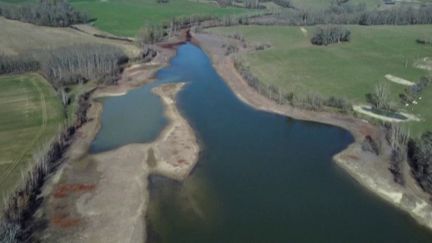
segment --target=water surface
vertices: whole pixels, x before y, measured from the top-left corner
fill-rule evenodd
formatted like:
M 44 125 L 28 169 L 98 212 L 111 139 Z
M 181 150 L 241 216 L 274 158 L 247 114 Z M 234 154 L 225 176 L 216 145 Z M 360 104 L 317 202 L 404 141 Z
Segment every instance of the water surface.
M 332 162 L 332 156 L 346 147 L 354 140 L 349 133 L 336 127 L 291 119 L 282 116 L 255 110 L 239 101 L 215 71 L 206 55 L 198 48 L 188 43 L 180 47 L 177 55 L 168 66 L 157 74 L 158 81 L 134 91 L 123 97 L 113 97 L 106 99 L 102 120 L 102 128 L 92 147 L 95 152 L 129 143 L 152 140 L 166 123 L 162 116 L 160 100 L 149 92 L 150 88 L 165 82 L 185 81 L 189 83 L 178 97 L 179 108 L 194 128 L 199 138 L 203 150 L 194 173 L 182 184 L 155 177 L 151 179 L 151 203 L 148 216 L 151 227 L 151 240 L 159 242 L 432 242 L 432 235 L 413 221 L 410 217 L 367 192 Z

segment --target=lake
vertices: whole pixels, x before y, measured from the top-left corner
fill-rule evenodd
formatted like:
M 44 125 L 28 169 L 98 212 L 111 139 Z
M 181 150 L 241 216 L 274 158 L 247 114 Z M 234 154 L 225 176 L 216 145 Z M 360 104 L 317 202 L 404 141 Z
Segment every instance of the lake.
M 332 161 L 332 156 L 347 147 L 354 140 L 348 131 L 332 126 L 291 119 L 283 116 L 255 110 L 240 101 L 213 69 L 211 62 L 202 50 L 191 44 L 184 44 L 178 48 L 178 52 L 167 67 L 157 72 L 157 81 L 134 90 L 123 96 L 105 98 L 101 129 L 91 147 L 92 152 L 106 151 L 129 143 L 149 142 L 156 138 L 167 122 L 163 115 L 163 107 L 159 98 L 150 92 L 151 88 L 167 82 L 188 82 L 187 86 L 179 94 L 177 99 L 179 108 L 196 132 L 202 148 L 198 164 L 191 176 L 182 183 L 154 176 L 150 178 L 151 200 L 147 216 L 151 242 L 432 242 L 432 234 L 404 213 L 364 189 Z

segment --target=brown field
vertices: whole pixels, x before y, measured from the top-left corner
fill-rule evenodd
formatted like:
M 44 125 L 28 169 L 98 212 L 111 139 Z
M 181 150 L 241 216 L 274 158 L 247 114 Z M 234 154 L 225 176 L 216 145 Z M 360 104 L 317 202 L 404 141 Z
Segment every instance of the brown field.
M 44 49 L 68 46 L 74 44 L 89 44 L 93 43 L 110 44 L 122 47 L 129 56 L 137 55 L 139 49 L 132 44 L 125 42 L 113 40 L 98 38 L 71 28 L 57 28 L 40 26 L 36 26 L 31 24 L 10 20 L 0 17 L 0 52 L 9 55 L 14 55 L 28 52 L 26 51 L 37 49 Z

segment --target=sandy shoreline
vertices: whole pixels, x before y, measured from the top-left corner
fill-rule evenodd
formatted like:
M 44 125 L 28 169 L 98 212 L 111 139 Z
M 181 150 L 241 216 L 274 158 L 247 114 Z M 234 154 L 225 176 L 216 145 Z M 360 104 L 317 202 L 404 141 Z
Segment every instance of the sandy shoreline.
M 126 69 L 117 85 L 98 88 L 91 97 L 91 106 L 88 112 L 89 121 L 78 130 L 72 144 L 65 154 L 67 160 L 45 185 L 43 189 L 43 194 L 46 199 L 39 213 L 41 219 L 49 222 L 48 226 L 44 231 L 36 233 L 41 240 L 51 242 L 65 241 L 70 242 L 144 242 L 146 238 L 146 227 L 145 216 L 149 200 L 148 183 L 148 176 L 152 174 L 162 175 L 175 180 L 182 180 L 187 177 L 194 167 L 198 160 L 199 146 L 193 130 L 177 109 L 175 99 L 176 95 L 183 87 L 185 83 L 169 84 L 156 87 L 152 91 L 161 97 L 165 110 L 165 115 L 169 123 L 161 132 L 156 140 L 150 143 L 125 145 L 119 148 L 98 154 L 88 155 L 87 152 L 101 125 L 101 116 L 104 105 L 96 100 L 101 97 L 125 95 L 129 90 L 143 85 L 152 81 L 156 71 L 168 64 L 170 59 L 175 55 L 175 49 L 159 49 L 161 55 L 152 61 L 151 68 L 145 64 L 134 65 Z
M 88 155 L 66 164 L 51 185 L 49 197 L 45 205 L 45 213 L 51 224 L 41 237 L 44 241 L 93 242 L 144 242 L 146 238 L 146 227 L 145 216 L 149 200 L 148 183 L 148 176 L 152 174 L 159 174 L 175 180 L 181 180 L 187 177 L 194 167 L 198 160 L 199 147 L 193 130 L 177 109 L 175 99 L 176 95 L 183 87 L 185 83 L 167 84 L 154 88 L 153 92 L 160 96 L 164 104 L 166 117 L 170 121 L 155 141 L 150 143 L 136 144 L 129 144 L 113 150 L 93 155 Z M 92 131 L 99 122 L 94 122 L 84 129 Z M 93 139 L 80 139 L 82 147 L 90 144 L 83 140 L 91 141 Z M 96 105 L 92 114 L 102 111 Z
M 161 97 L 165 108 L 165 115 L 170 122 L 162 131 L 156 140 L 151 143 L 126 145 L 117 149 L 94 155 L 86 155 L 89 147 L 100 127 L 100 116 L 104 107 L 94 99 L 99 97 L 124 95 L 130 90 L 151 81 L 156 71 L 161 67 L 166 65 L 175 52 L 171 50 L 158 57 L 158 68 L 147 70 L 144 64 L 133 66 L 126 70 L 118 85 L 99 88 L 92 96 L 92 105 L 88 113 L 90 121 L 81 128 L 66 156 L 68 160 L 44 188 L 44 194 L 47 199 L 43 206 L 44 216 L 49 222 L 49 227 L 39 236 L 42 240 L 50 242 L 66 241 L 71 242 L 142 242 L 146 240 L 146 227 L 145 216 L 149 200 L 148 183 L 148 175 L 157 174 L 181 181 L 188 176 L 198 161 L 199 146 L 193 130 L 176 108 L 175 96 L 185 84 L 170 84 L 157 87 L 152 91 Z M 247 104 L 257 109 L 284 115 L 301 120 L 306 120 L 338 126 L 351 132 L 356 140 L 347 149 L 334 156 L 335 161 L 360 183 L 387 201 L 411 214 L 418 222 L 432 229 L 432 208 L 427 202 L 427 197 L 411 180 L 405 188 L 393 182 L 385 155 L 379 157 L 361 150 L 361 143 L 366 135 L 382 140 L 383 133 L 377 127 L 358 119 L 334 113 L 306 111 L 276 104 L 255 92 L 236 71 L 230 58 L 225 56 L 221 46 L 221 39 L 201 34 L 195 36 L 200 45 L 211 57 L 214 67 L 238 97 Z
M 327 124 L 339 127 L 349 131 L 354 136 L 354 142 L 344 150 L 334 156 L 334 160 L 339 166 L 343 168 L 360 184 L 386 201 L 410 214 L 418 223 L 432 230 L 432 207 L 429 201 L 429 196 L 420 189 L 410 174 L 408 163 L 404 165 L 404 172 L 406 183 L 405 187 L 393 182 L 393 177 L 388 168 L 389 166 L 390 149 L 387 144 L 383 142 L 383 154 L 380 156 L 362 150 L 361 145 L 365 136 L 371 136 L 375 141 L 384 141 L 384 133 L 380 128 L 360 119 L 337 113 L 319 112 L 304 110 L 285 105 L 280 105 L 259 94 L 251 87 L 247 83 L 235 69 L 231 56 L 225 56 L 225 51 L 222 47 L 226 39 L 222 37 L 209 34 L 194 34 L 194 37 L 202 48 L 205 50 L 211 59 L 214 67 L 218 73 L 240 100 L 252 107 L 259 110 L 284 115 L 295 119 L 315 122 Z

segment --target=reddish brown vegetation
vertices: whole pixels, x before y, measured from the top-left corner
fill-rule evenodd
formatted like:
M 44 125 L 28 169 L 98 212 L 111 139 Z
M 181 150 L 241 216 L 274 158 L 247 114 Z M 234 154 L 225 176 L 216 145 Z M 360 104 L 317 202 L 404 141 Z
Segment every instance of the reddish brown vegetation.
M 81 193 L 91 191 L 95 189 L 95 185 L 93 184 L 59 184 L 55 190 L 54 194 L 53 194 L 55 198 L 62 198 L 68 196 L 68 194 L 73 193 Z
M 366 136 L 370 135 L 368 136 L 373 136 L 374 134 L 374 129 L 369 125 L 365 125 L 367 124 L 359 126 L 359 131 L 362 135 Z
M 355 155 L 349 154 L 343 156 L 343 160 L 359 160 L 359 157 Z
M 59 213 L 59 214 L 54 215 L 51 220 L 51 224 L 61 228 L 69 228 L 78 225 L 80 222 L 80 220 L 76 218 L 72 218 L 68 216 L 69 215 L 63 213 Z
M 182 159 L 181 159 L 176 162 L 179 164 L 188 164 L 186 160 Z

